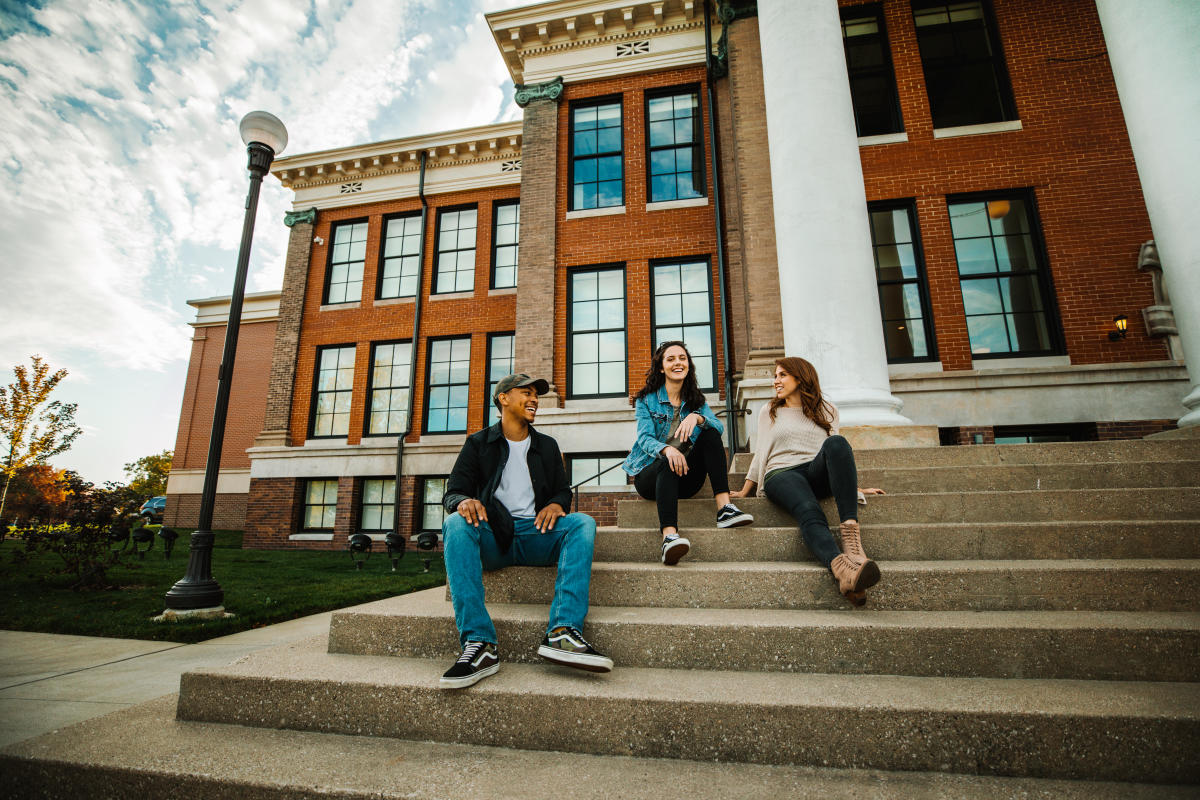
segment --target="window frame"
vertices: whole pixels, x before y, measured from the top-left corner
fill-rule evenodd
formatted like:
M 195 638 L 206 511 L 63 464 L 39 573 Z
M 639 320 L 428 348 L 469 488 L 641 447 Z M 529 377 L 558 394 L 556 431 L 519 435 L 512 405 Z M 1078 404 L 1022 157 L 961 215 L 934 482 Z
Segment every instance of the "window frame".
M 441 524 L 437 529 L 424 527 L 424 514 L 426 507 L 434 504 L 426 501 L 426 490 L 428 482 L 432 480 L 448 481 L 449 475 L 442 475 L 419 475 L 419 491 L 415 493 L 418 500 L 418 514 L 412 529 L 414 533 L 430 531 L 440 534 L 442 529 Z M 440 502 L 438 504 L 441 509 L 443 525 L 447 515 L 444 505 Z M 445 486 L 443 486 L 443 499 L 445 491 Z
M 423 278 L 423 249 L 420 244 L 420 239 L 424 237 L 425 231 L 420 229 L 420 219 L 421 213 L 419 210 L 394 213 L 383 216 L 381 225 L 379 253 L 377 266 L 375 300 L 385 300 L 414 297 L 421 292 L 421 286 Z M 387 258 L 386 251 L 388 226 L 392 221 L 414 219 L 418 220 L 418 252 L 416 256 L 417 261 L 416 290 L 414 294 L 383 295 L 383 285 Z M 403 265 L 401 270 L 400 285 L 403 281 Z
M 470 390 L 470 354 L 468 358 L 468 380 L 464 383 L 458 383 L 438 384 L 437 386 L 466 386 L 468 393 L 466 407 L 468 417 L 461 429 L 429 430 L 430 396 L 434 387 L 431 383 L 431 377 L 433 362 L 432 358 L 434 345 L 439 342 L 460 340 L 468 342 L 468 348 L 472 346 L 472 337 L 469 333 L 465 335 L 447 335 L 427 338 L 426 343 L 424 382 L 424 399 L 421 431 L 423 435 L 464 434 L 469 428 Z
M 719 392 L 723 382 L 719 366 L 720 362 L 716 339 L 716 312 L 714 308 L 713 274 L 711 256 L 707 254 L 674 258 L 660 258 L 650 259 L 648 263 L 648 278 L 650 313 L 650 330 L 651 334 L 650 349 L 646 359 L 648 364 L 658 344 L 657 330 L 661 327 L 688 327 L 681 321 L 678 326 L 659 326 L 656 322 L 656 303 L 657 295 L 654 284 L 654 267 L 674 264 L 697 263 L 704 262 L 706 269 L 706 283 L 709 299 L 708 307 L 709 311 L 710 349 L 712 356 L 713 378 L 714 384 L 711 388 L 700 384 L 701 391 L 707 393 Z
M 1025 202 L 1030 214 L 1030 232 L 1035 255 L 1038 259 L 1038 269 L 1033 272 L 1037 276 L 1042 294 L 1049 349 L 1037 351 L 1011 351 L 999 353 L 970 353 L 972 360 L 1058 356 L 1066 353 L 1064 336 L 1047 248 L 1042 229 L 1040 212 L 1034 190 L 1029 187 L 946 195 L 946 219 L 951 228 L 951 244 L 955 252 L 954 265 L 961 299 L 963 274 L 959 270 L 957 252 L 950 213 L 950 206 L 955 203 L 978 202 L 987 202 L 1017 198 Z M 998 273 L 975 273 L 965 276 L 969 279 L 1002 274 Z M 966 313 L 964 300 L 964 321 L 970 318 Z M 968 328 L 968 348 L 972 348 Z
M 415 405 L 412 401 L 411 395 L 413 386 L 399 387 L 408 389 L 410 396 L 409 407 L 406 422 L 406 430 L 401 432 L 371 433 L 370 428 L 373 405 L 373 392 L 375 388 L 374 380 L 376 351 L 379 346 L 409 344 L 410 365 L 408 375 L 412 377 L 412 360 L 415 356 L 415 350 L 412 346 L 412 338 L 370 342 L 370 346 L 366 393 L 364 400 L 363 428 L 362 437 L 403 436 L 412 431 L 411 414 Z M 393 390 L 397 387 L 387 387 Z
M 435 230 L 432 269 L 431 288 L 430 295 L 463 293 L 475 291 L 475 285 L 478 271 L 479 225 L 478 203 L 474 202 L 436 208 Z M 476 210 L 475 237 L 475 244 L 471 249 L 474 253 L 474 260 L 472 264 L 472 279 L 470 289 L 452 289 L 444 290 L 439 288 L 439 262 L 442 252 L 462 252 L 468 248 L 460 248 L 444 251 L 440 247 L 440 241 L 444 216 L 449 213 L 460 212 L 466 210 Z M 456 264 L 456 277 L 459 271 Z
M 494 201 L 492 205 L 491 250 L 489 278 L 489 289 L 501 289 L 514 288 L 518 286 L 519 276 L 520 226 L 521 228 L 520 213 L 521 202 L 520 197 Z M 518 260 L 513 266 L 515 278 L 513 284 L 504 286 L 496 286 L 497 252 L 502 247 L 515 247 Z M 517 242 L 513 245 L 498 245 L 498 219 L 501 208 L 517 206 Z
M 487 333 L 486 356 L 484 374 L 486 390 L 484 401 L 484 428 L 488 427 L 496 421 L 491 418 L 492 413 L 496 410 L 492 400 L 492 390 L 493 384 L 490 373 L 492 361 L 493 345 L 495 339 L 502 336 L 508 336 L 512 338 L 513 351 L 512 362 L 509 370 L 515 369 L 515 331 L 497 331 Z
M 566 321 L 567 389 L 566 399 L 586 399 L 624 397 L 628 395 L 629 382 L 628 375 L 629 364 L 628 297 L 628 278 L 625 261 L 598 265 L 581 265 L 567 269 L 567 317 Z M 608 393 L 580 394 L 575 391 L 573 378 L 574 358 L 573 342 L 575 331 L 573 327 L 574 276 L 582 272 L 620 271 L 622 275 L 623 296 L 622 301 L 625 323 L 621 330 L 624 337 L 625 388 L 621 391 Z M 585 333 L 596 332 L 610 332 L 617 329 L 606 328 L 593 331 L 581 331 Z
M 582 452 L 573 452 L 565 454 L 566 461 L 565 466 L 569 484 L 574 487 L 573 462 L 577 459 L 612 459 L 623 462 L 628 455 L 628 451 L 584 451 Z M 620 474 L 623 480 L 621 484 L 606 485 L 602 484 L 590 485 L 585 483 L 578 486 L 581 490 L 586 489 L 590 491 L 609 491 L 616 490 L 620 487 L 629 486 L 629 478 L 622 468 L 617 467 L 614 471 Z
M 573 101 L 568 105 L 567 132 L 568 139 L 567 148 L 567 185 L 566 190 L 568 211 L 600 211 L 613 208 L 624 208 L 626 201 L 627 180 L 626 167 L 626 139 L 624 127 L 624 98 L 621 93 L 595 97 L 591 97 Z M 621 202 L 614 206 L 597 206 L 578 208 L 574 204 L 575 172 L 577 159 L 609 157 L 615 154 L 620 156 L 621 168 Z M 574 150 L 574 119 L 576 110 L 592 107 L 598 107 L 615 103 L 619 108 L 620 123 L 617 127 L 621 135 L 621 149 L 615 152 L 607 151 L 576 157 Z
M 358 515 L 356 530 L 363 533 L 383 534 L 392 532 L 395 518 L 395 508 L 397 499 L 396 482 L 396 475 L 390 476 L 366 476 L 361 479 L 360 488 L 360 497 L 357 511 Z M 369 504 L 373 506 L 378 505 L 385 509 L 387 505 L 393 505 L 392 514 L 387 518 L 387 527 L 381 528 L 368 528 L 362 523 L 365 516 L 366 500 L 366 483 L 373 480 L 393 482 L 393 491 L 391 503 Z M 381 521 L 385 518 L 381 510 Z
M 895 134 L 905 132 L 905 127 L 886 22 L 882 2 L 845 6 L 840 8 L 840 21 L 848 78 L 850 85 L 856 133 L 859 137 Z M 853 80 L 867 75 L 880 74 L 887 80 L 890 91 L 890 110 L 892 121 L 892 130 L 864 133 L 861 129 L 858 106 L 854 103 Z M 848 18 L 860 18 L 873 13 L 878 29 L 876 36 L 880 38 L 883 57 L 883 63 L 880 67 L 860 68 L 856 72 L 851 66 L 846 48 L 845 24 Z
M 357 373 L 357 343 L 350 342 L 348 343 L 320 345 L 316 347 L 316 355 L 314 363 L 307 435 L 305 439 L 343 439 L 348 437 L 350 427 L 348 421 L 346 434 L 315 434 L 318 402 L 318 397 L 321 393 L 318 389 L 322 355 L 325 351 L 349 348 L 354 354 L 354 369 Z M 349 391 L 351 399 L 350 417 L 353 417 L 353 385 Z M 334 390 L 334 395 L 339 390 Z
M 328 237 L 325 271 L 322 293 L 322 305 L 341 305 L 353 303 L 361 303 L 363 284 L 365 280 L 365 266 L 368 254 L 366 248 L 370 240 L 370 217 L 362 217 L 331 222 Z M 332 302 L 329 297 L 332 275 L 334 247 L 337 230 L 342 227 L 354 226 L 358 224 L 366 224 L 366 234 L 364 239 L 363 274 L 359 281 L 360 287 L 358 296 L 352 300 L 348 299 Z M 349 264 L 355 262 L 344 262 Z
M 936 362 L 940 360 L 932 311 L 932 306 L 915 197 L 889 200 L 867 203 L 870 237 L 876 278 L 877 298 L 879 296 L 881 328 L 885 323 L 883 316 L 883 301 L 880 295 L 884 285 L 903 285 L 916 282 L 918 288 L 927 352 L 926 356 L 920 357 L 894 358 L 886 354 L 886 331 L 885 336 L 885 353 L 888 364 Z M 876 211 L 902 210 L 908 212 L 917 275 L 916 279 L 905 279 L 882 282 L 879 277 L 878 259 L 875 255 L 877 246 L 871 214 Z
M 644 145 L 645 161 L 646 203 L 671 202 L 679 200 L 696 200 L 708 197 L 706 147 L 704 124 L 704 112 L 701 102 L 701 85 L 697 83 L 691 83 L 676 86 L 646 90 L 643 94 Z M 695 96 L 696 103 L 693 115 L 693 141 L 690 146 L 692 150 L 694 187 L 700 192 L 693 197 L 682 198 L 678 197 L 659 199 L 653 198 L 653 185 L 651 172 L 653 152 L 671 149 L 681 149 L 684 145 L 663 145 L 656 148 L 651 147 L 650 114 L 649 108 L 651 100 L 677 96 L 682 94 L 691 94 Z
M 340 491 L 340 480 L 335 477 L 315 477 L 303 479 L 304 483 L 303 501 L 301 507 L 301 523 L 299 527 L 301 532 L 332 532 L 336 530 L 337 514 L 337 502 Z M 335 488 L 334 501 L 334 517 L 333 526 L 314 528 L 307 526 L 308 510 L 310 506 L 308 502 L 309 486 L 312 482 L 333 483 Z M 321 507 L 326 507 L 328 504 L 322 502 Z

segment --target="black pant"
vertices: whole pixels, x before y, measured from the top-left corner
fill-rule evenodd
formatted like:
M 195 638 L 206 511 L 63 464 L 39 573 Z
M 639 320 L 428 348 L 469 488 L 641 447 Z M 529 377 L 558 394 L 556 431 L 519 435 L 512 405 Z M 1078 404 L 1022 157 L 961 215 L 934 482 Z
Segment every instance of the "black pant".
M 678 527 L 677 503 L 680 498 L 688 499 L 698 492 L 706 477 L 710 480 L 715 495 L 728 491 L 728 479 L 724 446 L 720 435 L 713 428 L 704 428 L 687 455 L 688 472 L 683 476 L 675 475 L 665 457 L 661 455 L 635 476 L 634 485 L 640 496 L 646 499 L 657 501 L 660 528 Z
M 827 438 L 816 456 L 812 461 L 772 474 L 763 487 L 768 498 L 791 513 L 799 523 L 805 544 L 821 563 L 828 567 L 841 551 L 828 526 L 827 519 L 818 502 L 818 498 L 834 496 L 841 521 L 857 520 L 857 474 L 852 448 L 843 436 L 834 435 Z

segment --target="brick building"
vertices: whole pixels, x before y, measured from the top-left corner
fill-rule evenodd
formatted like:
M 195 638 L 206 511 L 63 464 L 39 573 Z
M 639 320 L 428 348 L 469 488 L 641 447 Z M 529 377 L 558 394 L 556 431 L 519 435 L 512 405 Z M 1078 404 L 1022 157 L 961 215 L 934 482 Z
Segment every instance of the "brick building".
M 655 343 L 671 337 L 688 341 L 712 405 L 744 412 L 737 444 L 752 447 L 753 416 L 769 398 L 772 360 L 785 352 L 809 358 L 859 441 L 891 445 L 1135 437 L 1175 427 L 1191 383 L 1158 269 L 1150 217 L 1095 0 L 1019 0 L 721 3 L 708 28 L 703 2 L 562 0 L 487 15 L 525 113 L 520 121 L 289 156 L 275 162 L 272 173 L 296 194 L 270 369 L 240 348 L 235 393 L 244 368 L 258 383 L 234 404 L 259 426 L 253 442 L 227 437 L 227 466 L 245 474 L 247 547 L 342 547 L 351 532 L 409 531 L 441 527 L 441 489 L 465 434 L 491 421 L 490 386 L 513 368 L 551 380 L 537 424 L 560 441 L 574 482 L 619 462 L 634 438 L 628 395 L 639 388 Z M 626 481 L 618 468 L 584 490 L 580 506 L 607 522 Z M 186 398 L 180 446 L 194 437 Z

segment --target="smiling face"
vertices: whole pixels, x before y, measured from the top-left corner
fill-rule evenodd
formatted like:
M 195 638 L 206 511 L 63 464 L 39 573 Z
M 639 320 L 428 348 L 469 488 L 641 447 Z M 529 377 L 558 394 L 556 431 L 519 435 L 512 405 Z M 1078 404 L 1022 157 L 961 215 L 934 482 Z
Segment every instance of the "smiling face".
M 662 370 L 667 380 L 681 382 L 688 374 L 690 367 L 690 359 L 686 350 L 678 345 L 674 345 L 664 350 L 662 362 Z
M 799 388 L 799 383 L 796 378 L 784 370 L 782 366 L 777 365 L 775 369 L 774 380 L 773 384 L 775 392 L 775 396 L 780 399 L 785 399 Z
M 531 386 L 517 387 L 496 396 L 501 405 L 502 415 L 530 423 L 534 421 L 537 411 L 539 402 L 537 390 Z

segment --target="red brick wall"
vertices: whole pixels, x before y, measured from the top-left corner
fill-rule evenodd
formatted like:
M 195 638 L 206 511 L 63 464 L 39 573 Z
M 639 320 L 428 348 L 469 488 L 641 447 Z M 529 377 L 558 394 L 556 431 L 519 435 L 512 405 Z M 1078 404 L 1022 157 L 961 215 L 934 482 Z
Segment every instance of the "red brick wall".
M 1018 131 L 935 140 L 909 0 L 884 0 L 883 7 L 908 142 L 860 148 L 868 201 L 916 197 L 940 359 L 945 369 L 969 369 L 971 358 L 945 199 L 946 194 L 1025 188 L 1034 189 L 1068 355 L 1077 364 L 1166 359 L 1165 345 L 1131 324 L 1127 340 L 1113 343 L 1106 336 L 1115 315 L 1123 313 L 1136 320 L 1138 309 L 1153 302 L 1150 278 L 1135 271 L 1138 248 L 1152 233 L 1093 0 L 1064 0 L 1052 4 L 1034 0 L 992 0 L 1022 130 Z M 839 0 L 842 6 L 857 4 L 857 0 Z
M 650 309 L 650 259 L 707 256 L 711 262 L 713 308 L 718 298 L 714 207 L 711 202 L 707 206 L 647 212 L 645 91 L 687 84 L 699 84 L 705 145 L 705 184 L 711 184 L 711 161 L 704 93 L 704 67 L 693 67 L 568 85 L 558 111 L 558 173 L 555 318 L 555 382 L 561 391 L 571 392 L 567 376 L 567 272 L 570 267 L 625 261 L 627 321 L 627 383 L 630 394 L 641 388 L 653 348 Z M 620 94 L 623 102 L 623 126 L 625 214 L 566 219 L 570 192 L 569 159 L 570 107 L 571 101 Z M 721 384 L 724 367 L 719 319 L 715 319 L 717 384 Z
M 248 494 L 241 493 L 217 494 L 214 501 L 212 528 L 216 530 L 243 530 L 245 526 L 248 498 Z M 164 525 L 195 528 L 198 524 L 201 494 L 177 494 L 168 496 L 164 513 Z

